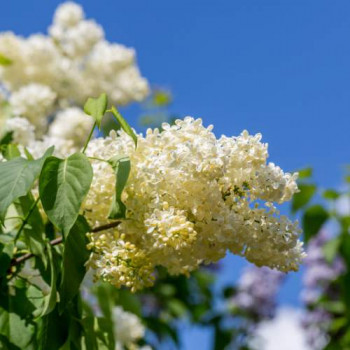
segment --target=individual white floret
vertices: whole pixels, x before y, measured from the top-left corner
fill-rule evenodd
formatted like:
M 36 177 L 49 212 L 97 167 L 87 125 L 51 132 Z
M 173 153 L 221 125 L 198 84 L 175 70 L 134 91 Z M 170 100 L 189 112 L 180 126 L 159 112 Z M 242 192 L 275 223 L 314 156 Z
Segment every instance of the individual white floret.
M 57 8 L 54 15 L 54 23 L 60 26 L 68 28 L 77 25 L 84 17 L 84 13 L 82 7 L 74 2 L 69 1 L 64 3 L 63 3 L 57 7 Z

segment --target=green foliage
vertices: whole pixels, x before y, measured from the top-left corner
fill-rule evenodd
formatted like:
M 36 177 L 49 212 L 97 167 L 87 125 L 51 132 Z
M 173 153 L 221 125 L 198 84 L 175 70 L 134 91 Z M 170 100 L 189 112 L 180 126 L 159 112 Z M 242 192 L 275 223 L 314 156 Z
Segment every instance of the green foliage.
M 330 263 L 332 262 L 338 253 L 341 242 L 340 236 L 339 238 L 338 236 L 330 240 L 324 245 L 323 250 L 324 256 L 326 260 Z
M 313 172 L 312 168 L 310 167 L 306 168 L 305 168 L 298 171 L 299 177 L 299 179 L 306 179 L 311 177 Z
M 0 243 L 0 277 L 6 276 L 7 272 L 10 267 L 13 254 L 14 245 L 12 241 L 11 241 L 7 243 Z
M 80 215 L 71 230 L 65 242 L 64 249 L 62 267 L 62 278 L 59 290 L 60 298 L 60 308 L 61 310 L 78 294 L 80 285 L 85 275 L 86 271 L 85 263 L 86 263 L 90 255 L 90 253 L 87 248 L 88 241 L 86 235 L 90 230 L 89 226 L 84 217 Z
M 6 212 L 11 203 L 18 198 L 27 194 L 30 190 L 34 182 L 39 175 L 45 161 L 53 152 L 53 148 L 50 148 L 42 158 L 33 161 L 17 157 L 9 161 L 0 163 L 0 221 L 4 223 Z
M 41 313 L 40 316 L 44 316 L 48 314 L 52 311 L 54 310 L 57 300 L 57 270 L 55 264 L 55 262 L 53 256 L 54 256 L 53 249 L 50 244 L 47 244 L 46 247 L 48 257 L 50 272 L 50 293 L 44 297 L 44 305 Z
M 13 133 L 14 132 L 7 132 L 0 140 L 0 146 L 9 145 L 7 144 L 11 143 L 13 138 L 12 139 Z
M 129 176 L 130 170 L 130 161 L 129 157 L 121 156 L 117 156 L 108 160 L 108 162 L 112 167 L 115 173 L 116 179 L 115 192 L 109 214 L 108 219 L 118 219 L 125 218 L 126 211 L 126 207 L 121 198 L 123 190 L 126 185 Z
M 12 64 L 13 62 L 12 60 L 8 58 L 4 55 L 1 52 L 0 55 L 0 66 L 8 66 Z
M 304 240 L 307 242 L 314 236 L 318 233 L 321 228 L 329 218 L 329 214 L 327 210 L 321 205 L 317 204 L 309 207 L 305 211 L 302 220 L 302 226 L 304 234 Z
M 31 252 L 36 255 L 40 255 L 46 264 L 45 241 L 44 228 L 44 224 L 37 205 L 37 201 L 35 201 L 31 193 L 28 193 L 27 195 L 19 198 L 15 205 L 18 212 L 23 218 L 27 218 L 22 224 L 23 232 L 25 241 L 29 248 Z
M 89 98 L 85 104 L 84 107 L 84 112 L 89 115 L 92 116 L 96 123 L 99 129 L 101 128 L 101 123 L 104 115 L 107 109 L 108 103 L 108 99 L 106 94 L 102 93 L 98 98 Z
M 293 196 L 292 203 L 292 212 L 295 212 L 302 208 L 308 204 L 315 193 L 316 191 L 316 186 L 312 184 L 299 184 L 298 186 L 300 191 Z
M 162 89 L 157 89 L 153 91 L 152 98 L 152 104 L 155 106 L 160 107 L 169 106 L 169 105 L 172 101 L 172 97 L 170 92 Z
M 333 280 L 328 281 L 324 279 L 323 286 L 319 289 L 322 293 L 317 301 L 309 307 L 312 310 L 320 310 L 327 313 L 330 320 L 330 324 L 320 325 L 328 340 L 328 344 L 324 347 L 325 350 L 346 349 L 350 349 L 350 293 L 349 295 L 350 282 L 350 213 L 338 213 L 336 202 L 339 198 L 350 200 L 350 193 L 348 187 L 341 191 L 332 189 L 328 189 L 321 192 L 322 196 L 318 198 L 323 202 L 311 206 L 303 205 L 301 209 L 303 226 L 306 244 L 314 235 L 318 233 L 327 220 L 332 219 L 332 224 L 330 228 L 333 234 L 333 238 L 328 241 L 323 247 L 324 260 L 331 265 L 334 264 L 339 267 L 339 262 L 342 261 L 344 265 L 344 270 L 342 273 L 336 272 Z
M 123 130 L 134 140 L 135 146 L 137 146 L 137 137 L 136 135 L 128 123 L 122 116 L 117 109 L 113 106 L 112 107 L 110 111 L 113 114 L 117 121 L 120 125 Z
M 17 287 L 13 288 L 12 293 L 9 293 L 8 286 L 2 289 L 0 297 L 0 340 L 1 344 L 6 346 L 5 348 L 16 350 L 27 349 L 34 338 L 35 330 L 35 324 L 26 319 L 35 308 L 35 307 L 31 302 L 28 297 L 26 289 Z
M 69 232 L 76 220 L 82 203 L 89 190 L 93 175 L 90 163 L 86 156 L 81 153 L 76 153 L 65 159 L 61 159 L 54 157 L 49 157 L 45 163 L 39 181 L 39 191 L 41 200 L 43 207 L 51 222 L 66 236 Z
M 332 189 L 328 189 L 323 192 L 323 197 L 326 199 L 330 200 L 334 200 L 338 199 L 340 195 L 339 192 L 336 191 Z

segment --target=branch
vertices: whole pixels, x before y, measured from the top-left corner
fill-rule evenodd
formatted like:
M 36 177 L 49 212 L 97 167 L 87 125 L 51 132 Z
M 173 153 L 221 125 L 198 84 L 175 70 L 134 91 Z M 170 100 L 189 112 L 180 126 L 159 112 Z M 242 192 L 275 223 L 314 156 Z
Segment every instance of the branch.
M 35 256 L 34 255 L 33 253 L 28 253 L 14 259 L 12 259 L 10 267 L 15 266 Z M 90 232 L 94 232 L 92 233 L 103 231 L 111 228 L 116 227 L 121 223 L 120 221 L 116 221 L 111 223 L 93 228 Z M 63 242 L 63 237 L 61 236 L 49 242 L 50 245 L 53 246 L 57 245 Z

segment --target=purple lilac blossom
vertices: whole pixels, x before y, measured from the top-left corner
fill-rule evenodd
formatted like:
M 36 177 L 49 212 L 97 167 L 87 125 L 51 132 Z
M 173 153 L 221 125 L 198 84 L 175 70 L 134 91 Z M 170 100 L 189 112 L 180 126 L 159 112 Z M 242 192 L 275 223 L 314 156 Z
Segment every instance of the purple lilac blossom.
M 344 265 L 340 256 L 336 256 L 332 262 L 328 262 L 325 258 L 323 250 L 325 245 L 329 240 L 326 232 L 322 231 L 309 242 L 307 252 L 307 256 L 304 261 L 306 268 L 303 281 L 304 283 L 304 289 L 301 295 L 303 301 L 307 307 L 307 311 L 302 320 L 302 325 L 306 332 L 307 341 L 313 350 L 323 349 L 327 342 L 327 331 L 333 316 L 321 306 L 318 302 L 321 296 L 325 296 L 331 299 L 337 299 L 337 292 L 332 287 L 332 283 L 344 270 Z
M 284 279 L 285 274 L 278 271 L 270 269 L 266 267 L 259 268 L 255 266 L 249 266 L 244 271 L 238 282 L 237 292 L 231 301 L 233 307 L 237 309 L 253 316 L 256 321 L 260 321 L 263 319 L 270 319 L 274 317 L 276 309 L 276 300 L 277 294 Z

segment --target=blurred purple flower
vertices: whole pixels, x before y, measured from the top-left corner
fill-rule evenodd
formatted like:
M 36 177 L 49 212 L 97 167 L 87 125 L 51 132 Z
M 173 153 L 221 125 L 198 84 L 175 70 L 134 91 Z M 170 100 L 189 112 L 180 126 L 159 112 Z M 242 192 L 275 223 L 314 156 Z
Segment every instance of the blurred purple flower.
M 237 291 L 231 301 L 231 305 L 239 310 L 252 315 L 256 321 L 260 321 L 263 319 L 269 319 L 274 317 L 276 308 L 276 300 L 277 294 L 284 279 L 285 275 L 279 271 L 270 269 L 266 267 L 259 268 L 255 266 L 249 266 L 244 271 L 239 281 L 238 282 Z
M 345 269 L 342 259 L 337 255 L 331 263 L 327 262 L 325 258 L 323 250 L 325 245 L 329 240 L 327 236 L 326 232 L 322 231 L 308 243 L 307 256 L 304 261 L 306 268 L 303 280 L 305 288 L 302 293 L 302 298 L 305 303 L 309 304 L 317 301 L 320 295 L 327 289 L 331 282 L 335 280 Z M 310 296 L 314 296 L 311 299 Z
M 332 314 L 325 310 L 321 303 L 319 303 L 321 296 L 329 300 L 338 300 L 338 295 L 337 290 L 335 290 L 332 284 L 345 269 L 344 264 L 340 256 L 335 256 L 332 262 L 327 261 L 324 255 L 324 246 L 330 240 L 325 231 L 322 231 L 308 243 L 307 256 L 304 262 L 306 266 L 306 271 L 304 275 L 304 288 L 301 294 L 301 297 L 307 308 L 302 320 L 302 325 L 305 330 L 308 343 L 312 349 L 323 349 L 328 340 L 327 331 L 330 325 L 332 318 Z

